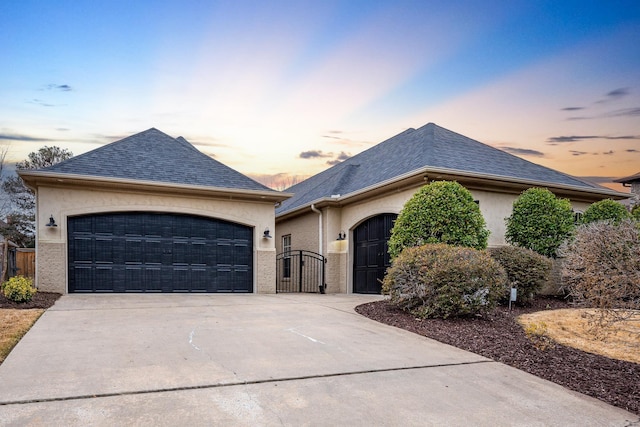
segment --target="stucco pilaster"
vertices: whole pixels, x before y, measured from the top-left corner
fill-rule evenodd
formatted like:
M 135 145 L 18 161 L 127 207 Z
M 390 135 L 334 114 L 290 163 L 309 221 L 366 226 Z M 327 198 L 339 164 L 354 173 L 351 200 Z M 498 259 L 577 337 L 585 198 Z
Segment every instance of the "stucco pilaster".
M 39 242 L 37 247 L 36 266 L 36 287 L 41 291 L 49 292 L 66 293 L 66 245 L 64 242 L 52 243 Z
M 258 249 L 256 252 L 256 286 L 255 293 L 276 293 L 276 252 L 274 247 L 270 249 Z

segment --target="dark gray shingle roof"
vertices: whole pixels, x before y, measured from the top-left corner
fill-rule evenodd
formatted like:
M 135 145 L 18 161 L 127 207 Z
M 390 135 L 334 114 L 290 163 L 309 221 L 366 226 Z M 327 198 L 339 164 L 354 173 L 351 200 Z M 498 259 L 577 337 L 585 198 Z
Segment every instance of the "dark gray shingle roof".
M 42 171 L 146 181 L 247 190 L 274 191 L 202 153 L 182 137 L 174 138 L 154 128 L 146 130 L 44 169 Z
M 281 214 L 309 204 L 316 200 L 336 194 L 344 196 L 357 191 L 427 167 L 440 168 L 461 172 L 483 174 L 513 179 L 548 183 L 552 185 L 572 186 L 591 190 L 603 188 L 549 168 L 541 166 L 438 126 L 430 123 L 418 129 L 409 129 L 314 176 L 284 191 L 294 193 L 293 197 L 285 201 L 277 208 L 276 213 Z

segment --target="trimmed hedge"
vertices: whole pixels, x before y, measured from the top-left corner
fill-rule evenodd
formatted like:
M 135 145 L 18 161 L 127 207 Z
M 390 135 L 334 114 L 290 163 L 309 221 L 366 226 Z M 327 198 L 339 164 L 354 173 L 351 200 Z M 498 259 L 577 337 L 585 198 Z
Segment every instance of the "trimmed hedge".
M 485 221 L 469 190 L 454 181 L 435 181 L 421 188 L 407 201 L 395 222 L 389 242 L 389 253 L 393 259 L 405 248 L 423 245 L 429 243 L 443 243 L 480 249 L 486 249 L 489 233 Z
M 510 287 L 514 287 L 518 290 L 517 301 L 525 303 L 530 302 L 533 298 L 549 281 L 552 267 L 552 260 L 531 250 L 524 248 L 512 246 L 502 246 L 504 247 L 492 248 L 488 250 L 493 259 L 499 262 L 506 272 Z
M 383 292 L 390 295 L 390 302 L 420 318 L 443 318 L 479 314 L 494 307 L 498 301 L 506 296 L 508 291 L 506 274 L 503 268 L 485 251 L 442 244 L 428 244 L 423 246 L 406 248 L 395 258 L 383 281 Z
M 574 216 L 571 205 L 568 199 L 560 199 L 547 189 L 537 188 L 530 188 L 522 193 L 513 203 L 512 215 L 506 219 L 506 230 L 505 237 L 507 242 L 513 245 L 530 249 L 542 255 L 555 258 L 559 247 L 564 241 L 570 237 L 575 229 Z
M 582 217 L 582 223 L 585 224 L 598 221 L 610 221 L 614 224 L 619 224 L 622 220 L 630 218 L 630 214 L 627 210 L 625 206 L 620 203 L 610 199 L 605 199 L 590 205 L 585 211 Z

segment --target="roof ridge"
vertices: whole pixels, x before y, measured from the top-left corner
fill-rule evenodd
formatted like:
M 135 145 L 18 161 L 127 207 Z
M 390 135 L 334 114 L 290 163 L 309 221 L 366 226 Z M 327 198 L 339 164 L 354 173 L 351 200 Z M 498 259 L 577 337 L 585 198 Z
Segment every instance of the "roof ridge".
M 349 163 L 342 170 L 342 175 L 336 184 L 332 189 L 331 194 L 341 194 L 342 190 L 341 190 L 354 176 L 356 172 L 356 169 L 360 167 L 360 164 Z
M 155 128 L 151 128 L 104 145 L 95 149 L 45 169 L 49 172 L 69 173 L 144 181 L 150 181 L 251 190 L 275 191 L 200 151 L 183 137 L 174 138 Z
M 104 151 L 107 147 L 117 145 L 121 145 L 126 141 L 130 139 L 151 131 L 155 131 L 173 139 L 172 137 L 159 130 L 154 127 L 148 129 L 125 137 L 102 145 L 97 148 L 81 154 L 77 155 L 58 163 L 46 167 L 39 170 L 46 170 L 63 165 L 71 161 L 76 162 L 79 160 L 99 152 Z

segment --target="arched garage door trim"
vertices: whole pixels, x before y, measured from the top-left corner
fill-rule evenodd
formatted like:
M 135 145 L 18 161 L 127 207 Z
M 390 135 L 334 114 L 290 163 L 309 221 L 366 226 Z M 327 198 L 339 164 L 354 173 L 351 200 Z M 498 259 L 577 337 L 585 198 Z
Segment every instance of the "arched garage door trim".
M 68 292 L 253 292 L 253 228 L 224 220 L 194 215 L 172 213 L 127 211 L 93 214 L 68 217 Z

